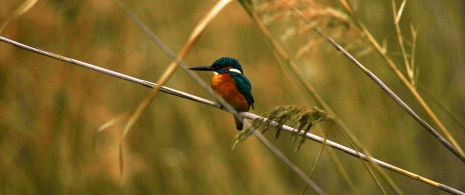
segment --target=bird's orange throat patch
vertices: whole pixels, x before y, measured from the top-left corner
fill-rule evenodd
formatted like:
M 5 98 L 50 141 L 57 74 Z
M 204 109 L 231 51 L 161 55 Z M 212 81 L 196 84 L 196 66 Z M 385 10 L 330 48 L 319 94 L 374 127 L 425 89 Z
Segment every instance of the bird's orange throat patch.
M 222 74 L 218 74 L 214 75 L 211 82 L 211 86 L 213 90 L 234 108 L 238 111 L 248 111 L 250 106 L 244 96 L 240 93 L 231 77 L 231 73 L 226 73 Z

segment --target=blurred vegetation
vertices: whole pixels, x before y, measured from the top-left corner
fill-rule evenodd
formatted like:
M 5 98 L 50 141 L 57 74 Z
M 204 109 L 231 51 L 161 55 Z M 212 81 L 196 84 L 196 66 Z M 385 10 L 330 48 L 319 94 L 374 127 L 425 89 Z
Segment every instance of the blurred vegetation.
M 0 194 L 13 194 L 118 193 L 120 180 L 118 148 L 123 124 L 119 124 L 98 135 L 96 149 L 92 152 L 91 141 L 97 128 L 104 123 L 135 108 L 150 91 L 145 88 L 98 73 L 25 51 L 4 43 L 0 43 Z M 230 114 L 197 103 L 160 93 L 125 139 L 127 193 L 135 194 L 299 194 L 305 187 L 305 183 L 275 157 L 253 137 L 231 151 L 237 132 Z M 307 78 L 374 157 L 443 184 L 465 191 L 463 163 L 444 147 L 379 89 L 369 78 L 324 42 L 302 54 L 303 45 L 299 38 L 279 39 L 291 26 L 284 23 L 270 23 L 269 29 L 297 62 Z M 41 0 L 25 14 L 9 24 L 1 35 L 13 40 L 146 80 L 156 81 L 171 60 L 138 29 L 112 1 L 93 0 L 85 1 L 61 1 Z M 239 59 L 253 87 L 252 91 L 256 101 L 254 113 L 261 114 L 277 106 L 294 105 L 312 107 L 315 102 L 299 92 L 300 86 L 293 88 L 281 70 L 268 42 L 238 2 L 233 2 L 224 9 L 208 28 L 185 60 L 188 65 L 209 65 L 219 57 L 228 56 Z M 443 1 L 407 1 L 401 22 L 404 32 L 409 32 L 411 24 L 419 29 L 415 64 L 419 69 L 418 82 L 461 117 L 465 116 L 465 48 L 465 3 L 459 0 Z M 174 51 L 180 50 L 198 21 L 212 8 L 216 1 L 126 1 L 124 3 Z M 380 42 L 386 41 L 389 53 L 400 65 L 403 61 L 394 28 L 390 1 L 379 0 L 367 2 L 352 0 L 352 4 L 358 17 Z M 416 111 L 429 122 L 431 121 L 404 86 L 374 51 L 358 58 Z M 329 194 L 351 194 L 350 188 L 339 172 L 329 154 L 324 151 L 311 178 Z M 302 169 L 309 172 L 315 163 L 321 145 L 307 141 L 297 153 L 290 134 L 282 133 L 280 139 L 274 140 L 274 132 L 265 135 Z M 359 160 L 340 152 L 336 152 L 357 190 L 363 194 L 377 194 L 381 192 Z M 406 194 L 436 194 L 444 192 L 422 183 L 394 173 L 387 172 Z M 166 86 L 211 99 L 183 70 L 178 70 Z M 427 101 L 461 146 L 465 148 L 465 131 L 424 94 Z M 23 1 L 3 0 L 0 7 L 0 26 Z M 322 129 L 330 133 L 329 139 L 348 146 L 347 141 L 330 125 L 321 125 Z M 337 1 L 327 1 L 324 5 L 343 10 Z M 307 31 L 305 39 L 320 39 L 311 31 Z M 211 74 L 201 74 L 208 83 Z

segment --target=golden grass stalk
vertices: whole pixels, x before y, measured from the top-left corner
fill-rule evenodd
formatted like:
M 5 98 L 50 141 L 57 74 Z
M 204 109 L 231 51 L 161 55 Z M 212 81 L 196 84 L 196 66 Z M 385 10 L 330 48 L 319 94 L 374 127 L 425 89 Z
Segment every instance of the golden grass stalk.
M 403 0 L 403 1 L 399 9 L 400 10 L 396 10 L 396 4 L 394 0 L 390 2 L 392 2 L 392 8 L 394 20 L 395 27 L 399 44 L 401 49 L 402 54 L 407 72 L 407 74 L 410 80 L 411 85 L 415 86 L 415 73 L 414 64 L 413 64 L 409 61 L 407 52 L 404 43 L 404 38 L 399 24 L 400 22 L 401 17 L 406 4 L 406 0 Z
M 133 114 L 132 112 L 128 112 L 130 113 L 125 113 L 112 119 L 109 121 L 108 121 L 99 127 L 93 137 L 92 142 L 92 149 L 95 150 L 96 143 L 97 139 L 97 135 L 102 132 L 106 130 L 108 128 L 120 122 L 125 120 Z
M 418 85 L 419 90 L 423 91 L 427 96 L 428 97 L 440 107 L 446 114 L 462 128 L 465 129 L 465 121 L 459 116 L 451 110 L 452 109 L 437 97 L 434 94 L 421 84 Z
M 328 134 L 325 134 L 322 132 L 324 135 L 324 139 L 322 145 L 321 143 L 321 147 L 320 151 L 319 151 L 314 165 L 310 171 L 310 172 L 308 175 L 309 178 L 311 178 L 314 172 L 315 171 L 324 149 L 326 148 L 326 143 L 329 132 Z M 352 184 L 351 180 L 350 179 L 346 181 L 349 183 L 354 194 L 358 194 L 355 188 Z M 306 192 L 308 188 L 308 184 L 306 184 L 302 193 L 302 195 L 304 195 Z M 331 155 L 334 161 L 339 161 L 338 157 L 336 156 Z M 322 131 L 320 127 L 319 129 L 319 126 L 317 126 L 320 131 Z M 344 167 L 340 167 L 340 168 L 344 170 Z M 332 153 L 332 149 L 327 151 L 331 151 Z
M 321 145 L 320 151 L 318 153 L 317 157 L 315 161 L 315 163 L 310 171 L 310 173 L 308 175 L 309 178 L 311 178 L 314 172 L 315 171 L 324 149 L 325 149 L 326 145 L 326 141 L 327 141 L 328 134 L 324 134 L 324 139 L 322 144 Z M 305 194 L 308 188 L 308 184 L 306 184 L 304 189 L 302 193 L 302 195 L 306 195 Z M 321 131 L 322 131 L 321 128 L 317 128 Z M 337 159 L 337 156 L 336 157 Z
M 311 186 L 314 191 L 319 194 L 327 194 L 316 184 L 297 166 L 293 163 L 270 142 L 261 134 L 256 131 L 256 130 L 252 128 L 253 129 L 249 131 L 254 134 L 267 148 L 268 149 L 292 170 L 300 177 L 305 181 L 308 186 Z
M 28 12 L 38 1 L 39 0 L 26 0 L 11 14 L 9 16 L 6 20 L 0 27 L 0 36 L 4 30 L 8 25 L 10 22 L 16 19 L 22 15 Z
M 410 65 L 413 73 L 411 77 L 413 77 L 413 84 L 416 89 L 416 85 L 418 78 L 420 68 L 415 68 L 415 57 L 417 38 L 418 30 L 414 28 L 412 24 L 410 26 L 410 29 L 412 37 L 411 51 L 410 58 Z
M 350 189 L 352 190 L 353 194 L 360 194 L 355 187 L 355 186 L 347 172 L 344 167 L 340 160 L 338 158 L 334 151 L 332 149 L 328 149 L 328 153 L 329 153 L 338 170 L 341 174 L 344 179 L 349 185 Z M 380 190 L 384 193 L 382 194 L 387 194 L 386 190 L 383 187 L 380 182 L 376 177 L 374 180 L 376 180 L 375 181 L 380 188 Z

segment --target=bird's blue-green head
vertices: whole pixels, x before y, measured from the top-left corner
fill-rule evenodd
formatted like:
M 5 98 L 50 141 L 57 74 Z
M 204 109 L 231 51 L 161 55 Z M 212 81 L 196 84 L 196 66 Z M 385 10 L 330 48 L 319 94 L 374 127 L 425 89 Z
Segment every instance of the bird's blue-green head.
M 228 57 L 222 57 L 217 60 L 210 66 L 204 66 L 189 68 L 190 70 L 207 71 L 213 71 L 216 73 L 220 74 L 234 72 L 238 73 L 243 74 L 243 70 L 242 67 L 237 59 L 232 58 Z

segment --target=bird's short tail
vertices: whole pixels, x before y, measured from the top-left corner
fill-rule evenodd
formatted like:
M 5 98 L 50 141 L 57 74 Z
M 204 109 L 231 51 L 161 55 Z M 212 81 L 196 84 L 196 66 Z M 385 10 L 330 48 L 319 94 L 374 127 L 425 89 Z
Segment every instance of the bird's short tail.
M 237 130 L 241 131 L 243 128 L 243 118 L 239 119 L 236 117 L 234 117 Z

